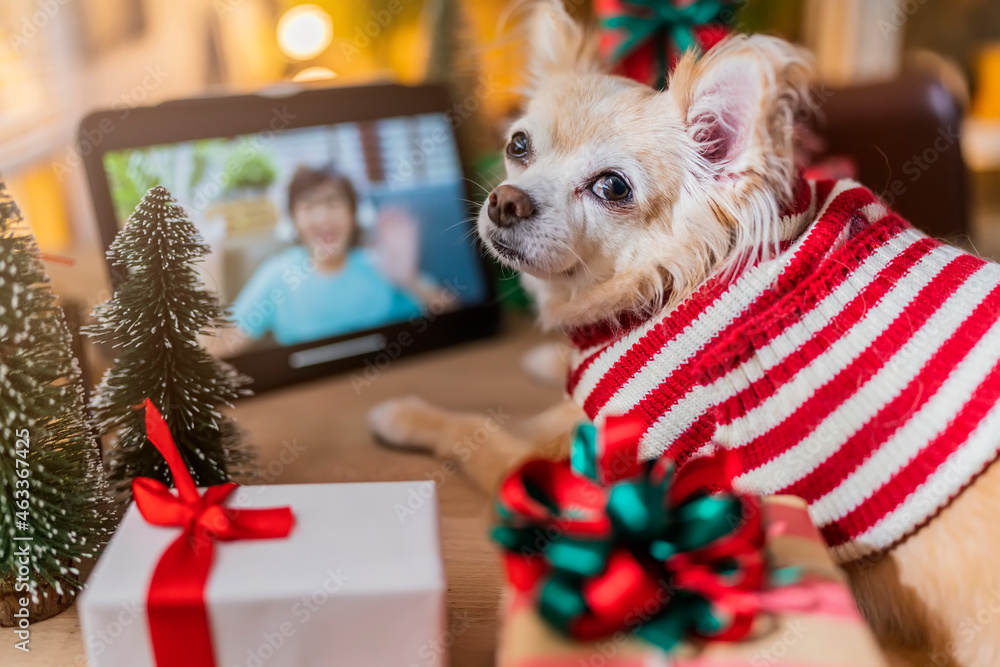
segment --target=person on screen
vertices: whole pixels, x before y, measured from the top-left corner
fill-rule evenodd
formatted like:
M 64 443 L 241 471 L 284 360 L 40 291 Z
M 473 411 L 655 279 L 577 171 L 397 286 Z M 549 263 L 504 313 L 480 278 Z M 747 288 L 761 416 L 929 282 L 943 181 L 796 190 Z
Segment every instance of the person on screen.
M 424 308 L 435 299 L 444 297 L 446 303 L 451 300 L 431 281 L 419 274 L 416 224 L 405 212 L 390 209 L 380 212 L 378 227 L 393 229 L 409 240 L 402 249 L 398 243 L 392 245 L 391 258 L 380 258 L 376 252 L 359 246 L 361 232 L 357 218 L 357 195 L 349 179 L 326 168 L 299 167 L 288 184 L 288 210 L 296 230 L 299 243 L 266 260 L 253 274 L 233 303 L 232 314 L 239 331 L 255 341 L 270 332 L 278 344 L 292 345 L 401 321 L 420 315 Z

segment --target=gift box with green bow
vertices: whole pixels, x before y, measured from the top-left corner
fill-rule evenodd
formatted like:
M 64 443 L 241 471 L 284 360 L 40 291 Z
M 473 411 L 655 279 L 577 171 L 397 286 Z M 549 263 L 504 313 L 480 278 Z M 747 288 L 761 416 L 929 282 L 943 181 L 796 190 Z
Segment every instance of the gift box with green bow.
M 595 0 L 594 9 L 600 25 L 600 50 L 604 58 L 614 66 L 616 72 L 657 88 L 665 87 L 669 72 L 684 53 L 693 50 L 700 53 L 706 51 L 729 34 L 742 0 Z
M 677 471 L 667 458 L 643 463 L 637 456 L 642 424 L 626 418 L 608 418 L 601 429 L 585 423 L 576 432 L 569 461 L 532 460 L 524 464 L 501 484 L 496 504 L 499 521 L 492 535 L 502 548 L 508 585 L 497 663 L 505 667 L 576 667 L 598 658 L 605 667 L 672 665 L 815 664 L 883 665 L 883 659 L 848 590 L 842 574 L 833 564 L 801 501 L 790 497 L 759 499 L 733 490 L 736 460 L 723 450 L 691 461 Z

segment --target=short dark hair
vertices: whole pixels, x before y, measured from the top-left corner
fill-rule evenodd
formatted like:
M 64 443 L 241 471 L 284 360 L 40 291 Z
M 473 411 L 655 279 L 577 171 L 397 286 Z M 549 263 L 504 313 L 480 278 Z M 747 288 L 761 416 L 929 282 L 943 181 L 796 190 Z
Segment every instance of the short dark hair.
M 356 247 L 360 242 L 361 231 L 356 217 L 357 211 L 357 194 L 352 181 L 329 165 L 317 168 L 302 165 L 297 168 L 288 184 L 287 197 L 288 212 L 291 217 L 294 225 L 294 208 L 307 192 L 322 184 L 331 183 L 338 187 L 347 200 L 351 211 L 355 214 L 354 227 L 348 247 Z

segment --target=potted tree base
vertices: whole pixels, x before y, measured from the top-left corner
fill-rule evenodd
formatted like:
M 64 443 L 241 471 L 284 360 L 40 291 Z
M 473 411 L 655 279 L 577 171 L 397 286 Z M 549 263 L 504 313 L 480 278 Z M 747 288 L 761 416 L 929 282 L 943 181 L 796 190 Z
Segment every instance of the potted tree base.
M 16 627 L 23 617 L 16 616 L 24 613 L 22 609 L 28 609 L 28 622 L 33 624 L 42 621 L 58 614 L 72 605 L 75 599 L 75 593 L 67 588 L 60 594 L 46 583 L 39 582 L 37 591 L 38 597 L 37 602 L 31 599 L 31 594 L 25 591 L 18 591 L 15 573 L 10 573 L 0 581 L 0 627 Z M 27 600 L 27 606 L 22 605 L 23 600 Z

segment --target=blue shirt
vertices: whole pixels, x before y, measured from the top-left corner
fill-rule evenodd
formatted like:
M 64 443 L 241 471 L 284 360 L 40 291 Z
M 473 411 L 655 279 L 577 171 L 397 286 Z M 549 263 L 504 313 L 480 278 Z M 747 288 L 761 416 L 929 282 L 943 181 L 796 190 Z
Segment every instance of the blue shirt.
M 293 246 L 263 262 L 240 292 L 232 307 L 233 317 L 240 331 L 251 338 L 258 339 L 269 330 L 279 344 L 290 345 L 380 326 L 392 322 L 405 321 L 421 313 L 420 304 L 409 294 L 386 279 L 377 269 L 368 253 L 361 249 L 351 249 L 342 268 L 333 274 L 318 271 L 304 246 Z

